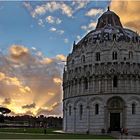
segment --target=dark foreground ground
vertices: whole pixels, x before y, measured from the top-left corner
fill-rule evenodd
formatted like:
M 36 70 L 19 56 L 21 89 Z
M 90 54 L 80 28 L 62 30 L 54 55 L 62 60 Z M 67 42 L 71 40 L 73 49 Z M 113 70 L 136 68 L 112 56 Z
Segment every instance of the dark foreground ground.
M 44 134 L 44 129 L 40 128 L 25 128 L 27 129 L 21 128 L 0 128 L 0 139 L 113 139 L 113 137 L 105 135 L 94 135 L 78 134 L 66 134 L 55 132 L 53 132 L 57 129 L 47 129 L 46 134 Z

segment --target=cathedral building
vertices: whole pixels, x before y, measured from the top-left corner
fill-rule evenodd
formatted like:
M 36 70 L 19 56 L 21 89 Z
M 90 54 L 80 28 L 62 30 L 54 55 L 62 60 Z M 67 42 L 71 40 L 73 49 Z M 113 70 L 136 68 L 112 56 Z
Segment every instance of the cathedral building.
M 72 52 L 68 55 L 67 60 L 66 67 L 64 68 L 63 79 L 63 117 L 63 128 L 65 132 L 78 133 L 90 133 L 97 134 L 103 131 L 107 132 L 109 128 L 112 131 L 119 131 L 122 127 L 128 129 L 128 132 L 140 132 L 140 37 L 138 33 L 126 28 L 124 28 L 120 20 L 119 16 L 108 8 L 108 10 L 101 15 L 96 26 L 95 30 L 92 30 L 77 43 L 74 42 Z

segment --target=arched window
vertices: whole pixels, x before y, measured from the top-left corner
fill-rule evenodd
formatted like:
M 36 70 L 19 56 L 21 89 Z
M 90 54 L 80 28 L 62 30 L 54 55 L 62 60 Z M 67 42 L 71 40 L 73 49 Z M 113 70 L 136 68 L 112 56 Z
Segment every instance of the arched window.
M 85 63 L 85 56 L 83 54 L 82 58 L 82 62 Z
M 113 87 L 117 87 L 118 85 L 118 80 L 117 76 L 114 76 L 113 81 Z
M 88 81 L 86 77 L 84 80 L 84 88 L 87 89 L 88 89 Z
M 133 52 L 131 51 L 129 51 L 129 59 L 132 59 L 133 57 Z
M 74 60 L 72 60 L 72 64 L 74 64 Z
M 136 114 L 136 106 L 134 102 L 132 105 L 132 114 Z
M 138 42 L 138 38 L 137 35 L 135 39 L 136 41 L 137 42 Z
M 71 106 L 69 106 L 69 116 L 71 116 Z
M 82 120 L 83 110 L 83 105 L 80 105 L 79 110 L 80 120 Z
M 97 52 L 96 55 L 96 61 L 100 61 L 100 52 Z
M 113 52 L 112 54 L 112 58 L 113 60 L 117 60 L 117 52 Z
M 95 106 L 95 114 L 98 115 L 99 113 L 99 105 L 97 103 Z

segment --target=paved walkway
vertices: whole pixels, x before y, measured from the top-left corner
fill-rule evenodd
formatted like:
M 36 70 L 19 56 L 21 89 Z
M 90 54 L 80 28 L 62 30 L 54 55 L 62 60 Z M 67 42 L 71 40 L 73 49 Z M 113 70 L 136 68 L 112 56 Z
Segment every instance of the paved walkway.
M 63 133 L 61 134 L 65 133 L 67 133 L 62 130 L 54 130 L 56 131 L 52 131 L 58 133 Z

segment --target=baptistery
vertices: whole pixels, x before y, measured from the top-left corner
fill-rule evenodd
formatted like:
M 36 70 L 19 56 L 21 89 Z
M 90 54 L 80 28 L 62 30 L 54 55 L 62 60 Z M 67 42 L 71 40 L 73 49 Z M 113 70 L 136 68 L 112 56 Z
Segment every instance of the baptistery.
M 63 128 L 65 132 L 76 133 L 92 133 L 97 134 L 103 132 L 114 131 L 118 131 L 122 128 L 127 128 L 129 133 L 140 132 L 140 37 L 137 32 L 131 30 L 124 27 L 121 22 L 119 16 L 108 8 L 108 10 L 102 14 L 99 18 L 95 29 L 91 31 L 86 35 L 79 41 L 73 44 L 73 48 L 71 53 L 67 56 L 67 60 L 63 75 Z

